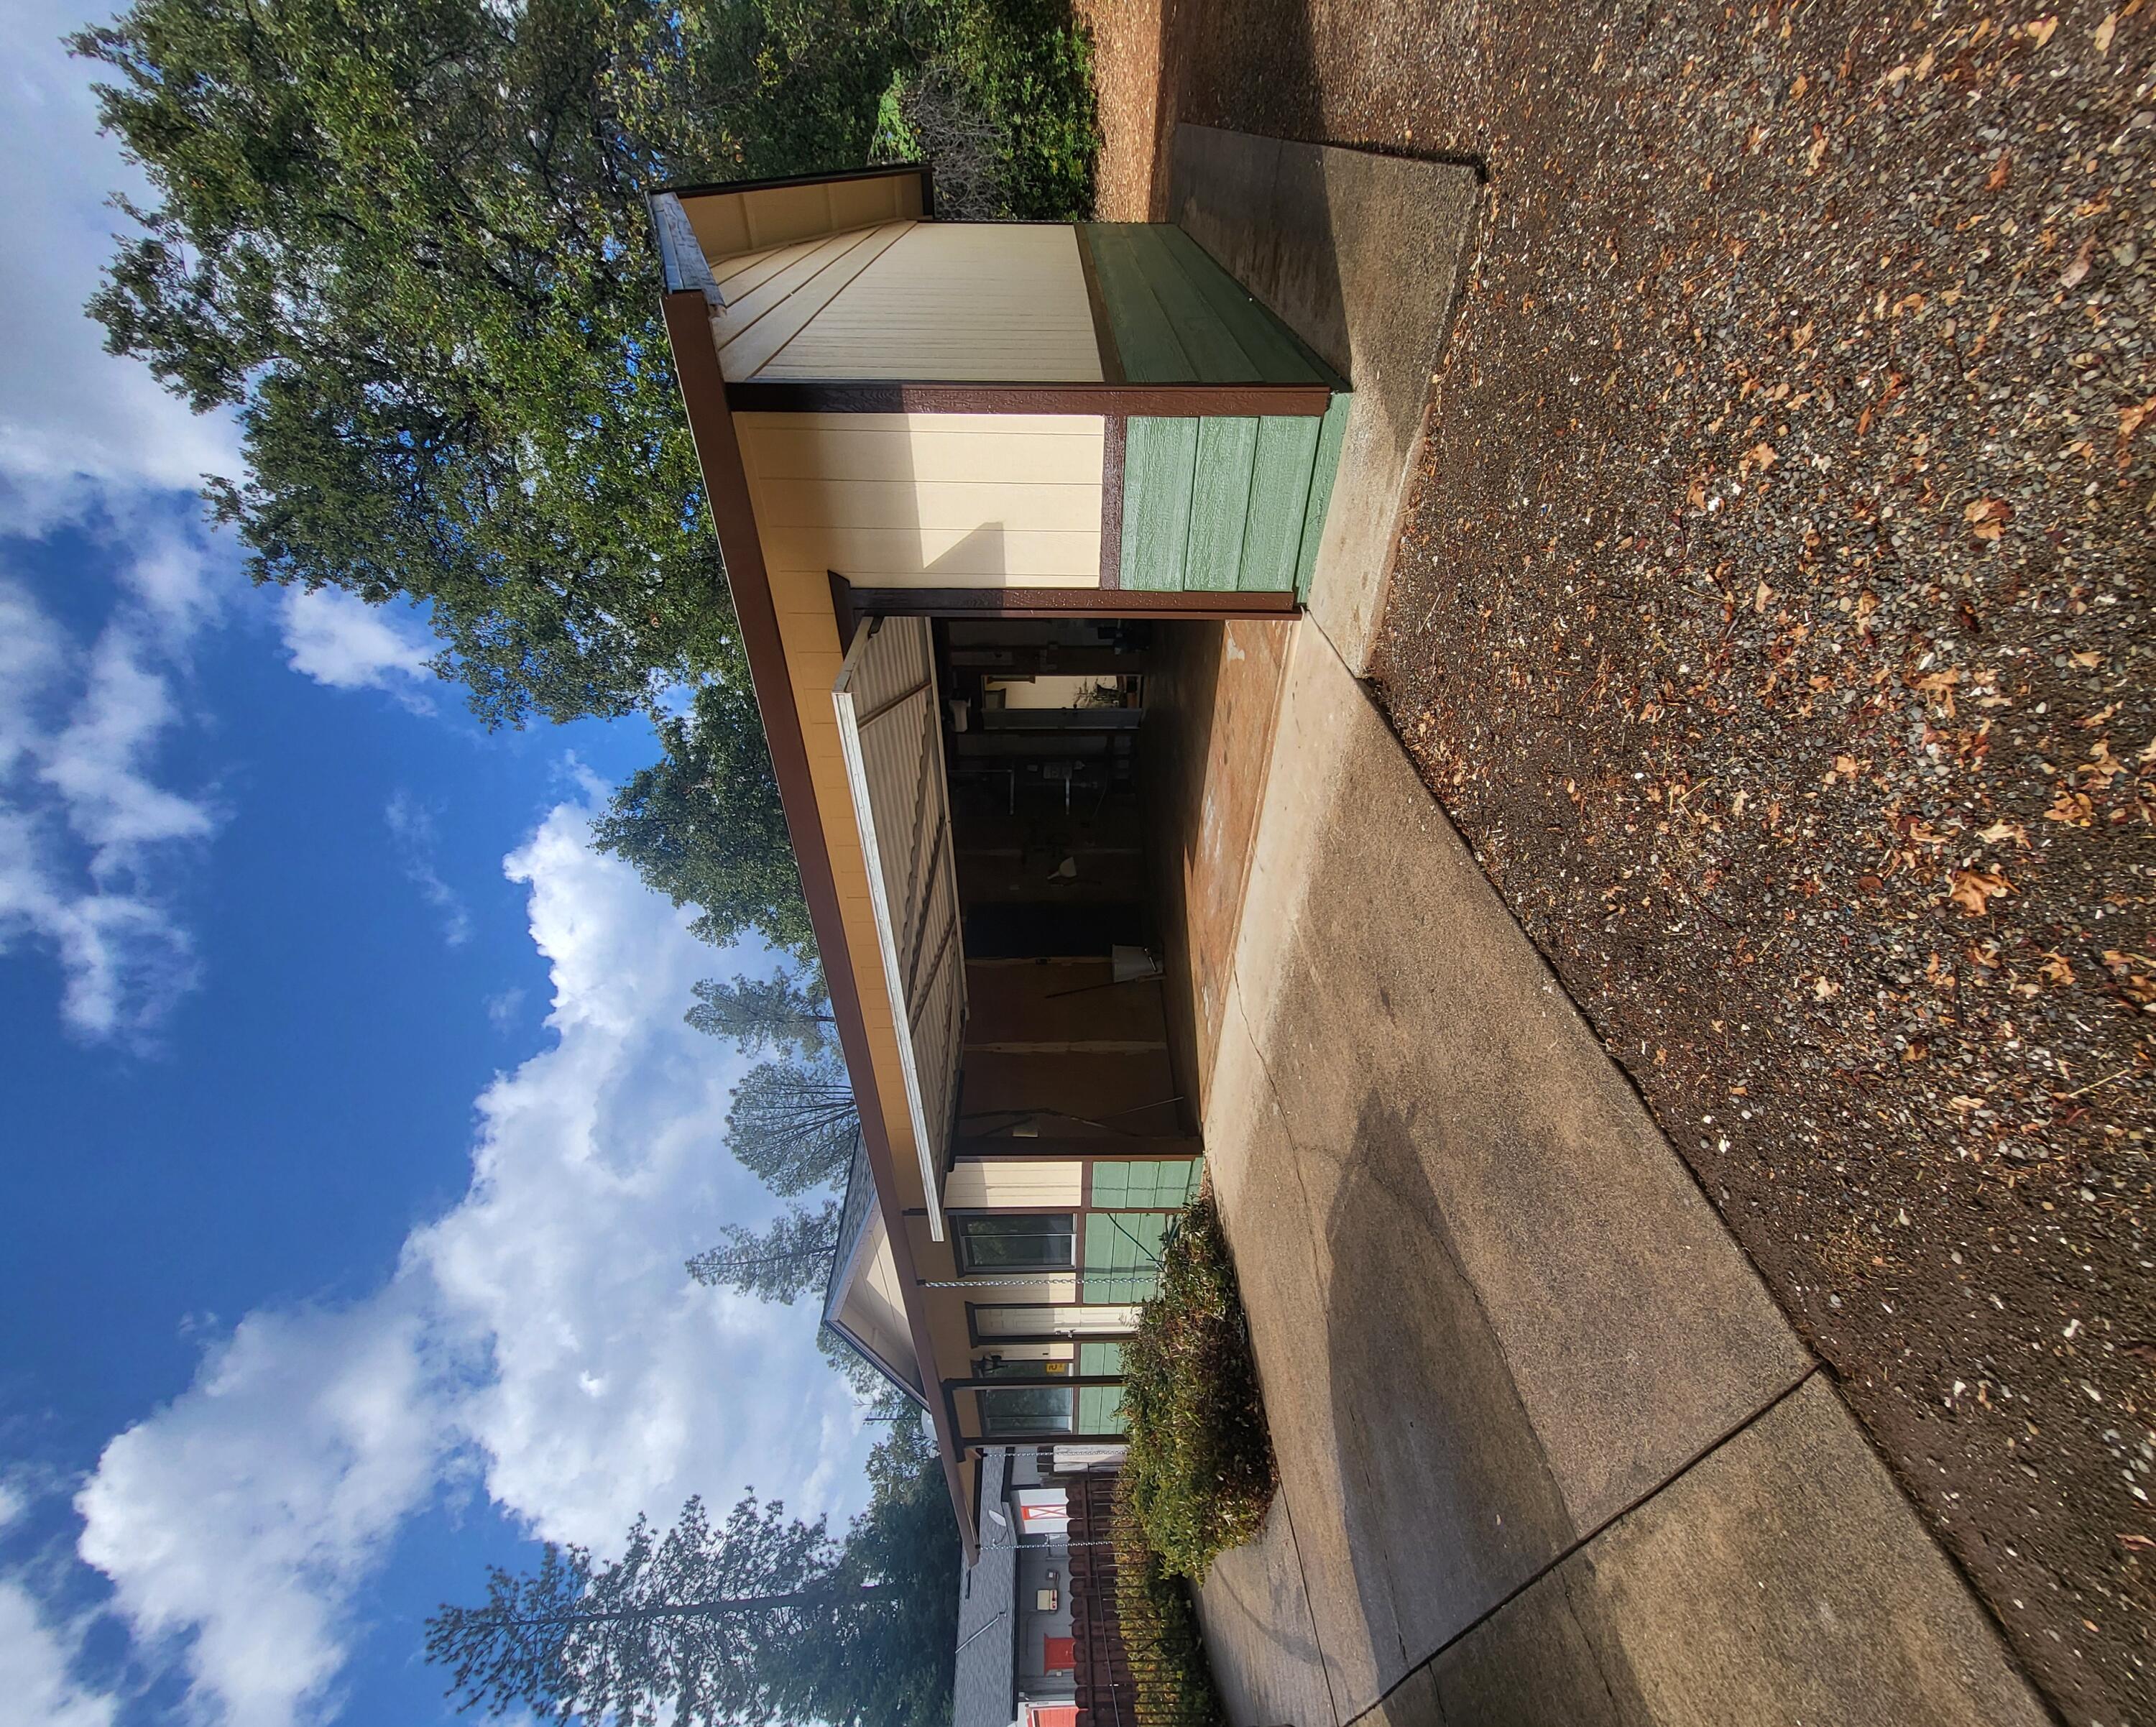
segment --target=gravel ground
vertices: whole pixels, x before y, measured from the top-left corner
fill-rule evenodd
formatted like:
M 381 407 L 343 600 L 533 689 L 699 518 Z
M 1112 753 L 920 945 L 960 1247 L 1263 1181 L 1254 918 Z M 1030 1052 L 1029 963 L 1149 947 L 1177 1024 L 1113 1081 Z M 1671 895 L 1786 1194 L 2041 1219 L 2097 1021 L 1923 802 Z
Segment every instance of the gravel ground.
M 1157 210 L 1157 141 L 1173 119 L 1476 159 L 1491 176 L 1486 232 L 1457 329 L 1435 383 L 1431 437 L 1393 588 L 1378 671 L 1383 699 L 1430 784 L 1620 1061 L 2035 1677 L 2071 1722 L 2156 1724 L 2156 1286 L 2148 1231 L 2156 1116 L 2156 0 L 2014 11 L 1798 6 L 1219 3 L 1120 8 L 1099 0 L 1105 214 Z

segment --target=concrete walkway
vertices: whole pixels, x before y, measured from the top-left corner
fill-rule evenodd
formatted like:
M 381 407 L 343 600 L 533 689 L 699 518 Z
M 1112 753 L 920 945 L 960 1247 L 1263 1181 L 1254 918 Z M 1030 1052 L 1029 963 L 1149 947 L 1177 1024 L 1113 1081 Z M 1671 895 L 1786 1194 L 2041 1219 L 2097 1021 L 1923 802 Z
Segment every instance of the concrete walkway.
M 1222 1559 L 1200 1597 L 1213 1658 L 1239 1727 L 1445 1723 L 2038 1722 L 2047 1719 L 2008 1661 L 1991 1626 L 1919 1524 L 1691 1179 L 1510 917 L 1322 631 L 1306 620 L 1294 633 L 1206 1113 L 1208 1154 L 1242 1278 L 1283 1484 L 1265 1541 Z

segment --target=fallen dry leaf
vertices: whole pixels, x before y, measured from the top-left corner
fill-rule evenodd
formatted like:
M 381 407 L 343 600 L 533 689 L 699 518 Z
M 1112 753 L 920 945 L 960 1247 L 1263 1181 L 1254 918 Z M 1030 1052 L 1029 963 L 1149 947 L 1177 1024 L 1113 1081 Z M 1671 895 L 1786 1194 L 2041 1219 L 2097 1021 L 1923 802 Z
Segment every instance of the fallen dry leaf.
M 2027 849 L 2030 844 L 2025 827 L 2021 824 L 2001 819 L 1978 833 L 1977 837 L 1984 843 L 1995 845 L 2012 841 Z
M 1948 668 L 1913 681 L 1912 688 L 1932 700 L 1934 704 L 1941 707 L 1948 718 L 1957 717 L 1953 689 L 1961 681 L 1963 674 L 1958 668 Z
M 2060 20 L 2056 14 L 2048 14 L 2025 26 L 2026 33 L 2039 48 L 2046 45 L 2058 28 Z
M 2118 21 L 2117 13 L 2107 13 L 2093 32 L 2093 43 L 2099 55 L 2106 55 L 2113 39 Z
M 2038 969 L 2041 974 L 2051 982 L 2062 985 L 2071 985 L 2076 982 L 2076 978 L 2071 964 L 2066 957 L 2056 952 L 2046 953 Z
M 1971 526 L 1974 537 L 1982 541 L 1996 541 L 2002 536 L 2005 524 L 2012 520 L 2015 514 L 2012 506 L 2002 499 L 1987 496 L 1976 500 L 1964 508 L 1964 518 Z
M 2106 739 L 2099 739 L 2092 747 L 2088 762 L 2077 770 L 2087 783 L 2102 787 L 2107 786 L 2111 780 L 2128 772 L 2127 766 L 2114 757 Z
M 2045 820 L 2074 826 L 2086 827 L 2092 824 L 2093 818 L 2093 804 L 2085 794 L 2062 789 L 2051 807 L 2045 812 Z
M 2070 290 L 2078 285 L 2089 274 L 2096 240 L 2092 235 L 2084 239 L 2071 262 L 2060 277 L 2058 285 L 2062 289 Z
M 2006 184 L 2010 172 L 2010 157 L 2003 150 L 1986 177 L 1985 189 L 1995 192 Z
M 1986 916 L 1990 899 L 2015 892 L 2010 881 L 2003 873 L 1978 870 L 1956 870 L 1950 871 L 1951 888 L 1946 897 L 1961 907 L 1966 916 Z

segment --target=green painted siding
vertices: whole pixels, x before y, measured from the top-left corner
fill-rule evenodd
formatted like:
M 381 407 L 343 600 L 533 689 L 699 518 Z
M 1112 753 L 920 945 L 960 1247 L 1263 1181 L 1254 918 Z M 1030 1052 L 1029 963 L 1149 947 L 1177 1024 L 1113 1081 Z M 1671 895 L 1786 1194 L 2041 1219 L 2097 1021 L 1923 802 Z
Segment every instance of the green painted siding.
M 1258 420 L 1252 478 L 1237 565 L 1238 588 L 1252 592 L 1293 588 L 1323 421 L 1306 417 L 1270 416 Z M 1322 507 L 1317 517 L 1322 527 Z
M 1081 1387 L 1077 1392 L 1077 1431 L 1090 1433 L 1120 1432 L 1125 1430 L 1120 1387 Z M 1122 1344 L 1111 1341 L 1081 1342 L 1078 1350 L 1077 1371 L 1080 1377 L 1119 1375 L 1122 1373 Z
M 1165 1211 L 1115 1213 L 1091 1211 L 1085 1213 L 1080 1300 L 1086 1303 L 1133 1303 L 1144 1301 L 1156 1292 L 1160 1244 L 1173 1214 Z
M 1118 1387 L 1085 1387 L 1078 1389 L 1075 1431 L 1086 1434 L 1122 1433 L 1126 1431 L 1126 1421 L 1121 1407 L 1122 1393 Z
M 1183 590 L 1199 425 L 1195 419 L 1133 418 L 1127 423 L 1122 583 L 1128 589 L 1171 591 Z
M 1193 1159 L 1173 1160 L 1097 1161 L 1091 1165 L 1091 1206 L 1105 1210 L 1135 1209 L 1138 1210 L 1181 1210 L 1196 1193 L 1201 1167 L 1199 1160 Z
M 1127 424 L 1121 578 L 1124 588 L 1156 591 L 1295 592 L 1306 600 L 1337 465 L 1349 396 L 1339 394 L 1325 416 L 1207 417 L 1203 419 L 1132 418 Z
M 1340 384 L 1332 370 L 1181 229 L 1170 224 L 1086 224 L 1080 231 L 1093 257 L 1102 298 L 1127 380 L 1135 383 L 1265 382 Z
M 1199 420 L 1183 584 L 1185 589 L 1234 590 L 1241 586 L 1241 558 L 1252 492 L 1252 470 L 1259 443 L 1258 419 L 1209 417 Z M 1250 585 L 1287 586 L 1287 583 L 1254 583 Z
M 1337 464 L 1348 399 L 1343 381 L 1181 229 L 1168 224 L 1089 224 L 1082 227 L 1127 379 L 1134 383 L 1323 383 L 1337 392 L 1326 416 L 1136 418 L 1127 421 L 1120 570 L 1125 588 L 1152 591 L 1294 592 L 1306 600 Z
M 1295 589 L 1299 599 L 1307 602 L 1327 508 L 1337 475 L 1351 397 L 1336 393 L 1322 419 L 1315 450 L 1312 476 L 1295 567 Z

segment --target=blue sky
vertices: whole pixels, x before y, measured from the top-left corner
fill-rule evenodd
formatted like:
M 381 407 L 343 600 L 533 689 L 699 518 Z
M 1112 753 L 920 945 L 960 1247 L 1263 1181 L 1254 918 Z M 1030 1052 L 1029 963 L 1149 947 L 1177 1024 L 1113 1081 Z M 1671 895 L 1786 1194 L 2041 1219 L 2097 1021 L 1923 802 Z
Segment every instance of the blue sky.
M 847 1395 L 811 1349 L 813 1317 L 696 1290 L 680 1264 L 724 1224 L 771 1208 L 720 1144 L 737 1052 L 681 1025 L 694 979 L 759 964 L 699 945 L 679 914 L 588 844 L 589 813 L 655 746 L 642 722 L 488 734 L 424 671 L 424 626 L 410 610 L 253 589 L 234 547 L 202 527 L 192 476 L 235 468 L 228 427 L 186 415 L 80 317 L 112 224 L 100 202 L 126 170 L 95 133 L 83 75 L 54 44 L 82 15 L 43 1 L 13 8 L 0 113 L 12 172 L 0 185 L 0 1137 L 9 1197 L 0 1232 L 0 1693 L 23 1717 L 83 1727 L 173 1720 L 253 1726 L 448 1719 L 418 1647 L 423 1618 L 442 1598 L 476 1595 L 487 1562 L 525 1563 L 540 1536 L 608 1547 L 640 1509 L 665 1522 L 691 1491 L 726 1503 L 750 1483 L 804 1510 L 855 1509 L 866 1443 Z

